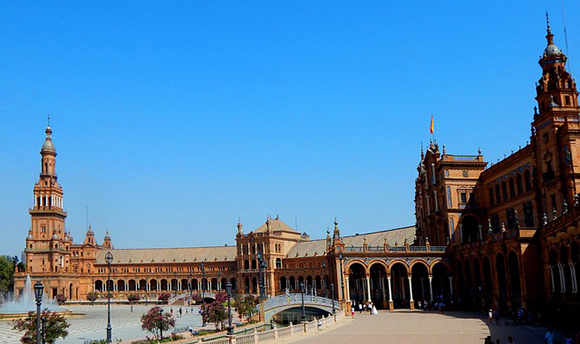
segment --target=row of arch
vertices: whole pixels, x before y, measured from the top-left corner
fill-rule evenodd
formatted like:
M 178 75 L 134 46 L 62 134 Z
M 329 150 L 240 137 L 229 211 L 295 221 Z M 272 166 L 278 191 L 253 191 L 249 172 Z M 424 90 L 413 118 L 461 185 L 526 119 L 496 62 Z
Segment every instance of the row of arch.
M 579 246 L 576 241 L 573 240 L 569 248 L 565 245 L 556 246 L 551 248 L 549 254 L 549 268 L 551 291 L 554 294 L 579 293 L 578 282 L 580 279 L 580 257 Z
M 515 173 L 515 179 L 512 175 L 506 180 L 500 182 L 498 181 L 493 185 L 489 185 L 489 197 L 491 205 L 497 204 L 532 190 L 532 183 L 531 172 L 529 168 L 526 168 L 523 174 L 520 172 Z
M 398 260 L 388 263 L 381 261 L 372 261 L 368 264 L 361 261 L 353 261 L 347 264 L 345 270 L 345 290 L 343 291 L 347 300 L 351 300 L 355 304 L 371 302 L 378 308 L 416 308 L 420 303 L 448 301 L 453 297 L 452 278 L 449 265 L 445 262 L 440 260 L 431 263 L 421 260 L 415 260 L 409 264 L 405 261 Z
M 484 304 L 486 308 L 495 307 L 500 307 L 500 309 L 506 309 L 509 307 L 516 308 L 522 305 L 523 295 L 521 277 L 520 261 L 516 252 L 513 250 L 508 253 L 507 260 L 504 253 L 498 253 L 492 258 L 487 256 L 483 256 L 482 261 L 478 258 L 458 260 L 456 264 L 456 274 L 458 278 L 458 303 L 467 307 L 472 307 L 480 309 Z
M 209 279 L 190 279 L 192 280 L 184 279 L 179 280 L 177 279 L 159 279 L 161 280 L 153 279 L 142 279 L 138 280 L 130 279 L 126 281 L 122 279 L 116 280 L 110 280 L 108 284 L 112 291 L 118 292 L 125 291 L 186 291 L 190 290 L 194 291 L 205 290 L 211 290 L 216 291 L 225 290 L 228 279 L 222 277 L 219 281 L 216 277 Z M 94 285 L 94 291 L 107 291 L 107 283 L 102 280 L 95 280 Z M 236 289 L 236 278 L 232 278 L 229 280 L 232 285 L 232 290 Z

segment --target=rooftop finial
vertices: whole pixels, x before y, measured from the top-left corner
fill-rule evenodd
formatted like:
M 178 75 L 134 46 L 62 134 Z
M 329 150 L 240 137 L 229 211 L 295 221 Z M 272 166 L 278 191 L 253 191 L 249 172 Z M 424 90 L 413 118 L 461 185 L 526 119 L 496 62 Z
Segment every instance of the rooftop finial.
M 546 14 L 547 32 L 546 38 L 549 46 L 553 44 L 553 35 L 551 32 L 551 30 L 549 20 L 548 12 L 546 10 Z
M 48 114 L 47 117 L 47 126 L 50 126 L 50 114 Z

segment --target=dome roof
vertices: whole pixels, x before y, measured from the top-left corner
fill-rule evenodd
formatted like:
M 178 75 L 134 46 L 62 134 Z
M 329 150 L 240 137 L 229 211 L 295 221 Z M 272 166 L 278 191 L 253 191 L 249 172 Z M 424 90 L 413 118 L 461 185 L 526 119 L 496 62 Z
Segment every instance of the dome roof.
M 52 131 L 49 125 L 46 129 L 45 131 L 46 135 L 46 138 L 41 150 L 41 152 L 45 152 L 56 153 L 56 151 L 51 138 Z
M 552 43 L 547 46 L 544 51 L 544 56 L 551 57 L 549 56 L 561 55 L 562 53 L 562 52 L 556 45 Z

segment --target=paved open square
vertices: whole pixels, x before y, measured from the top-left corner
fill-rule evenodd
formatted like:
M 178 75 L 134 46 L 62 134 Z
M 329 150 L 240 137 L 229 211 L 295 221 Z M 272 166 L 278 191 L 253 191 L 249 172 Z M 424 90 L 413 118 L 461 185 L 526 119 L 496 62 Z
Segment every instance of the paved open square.
M 483 343 L 486 336 L 491 335 L 493 340 L 500 339 L 501 343 L 507 343 L 507 336 L 513 336 L 515 343 L 525 344 L 544 343 L 543 338 L 547 329 L 543 327 L 523 326 L 494 325 L 488 326 L 482 314 L 470 312 L 450 312 L 446 314 L 431 312 L 401 310 L 393 312 L 381 311 L 376 315 L 361 314 L 357 312 L 354 320 L 346 320 L 346 324 L 330 330 L 310 335 L 291 342 L 304 344 L 345 343 L 382 343 L 405 344 L 474 343 Z
M 67 319 L 71 325 L 69 329 L 69 336 L 64 340 L 58 340 L 58 343 L 82 343 L 87 340 L 106 339 L 107 313 L 107 307 L 103 305 L 97 305 L 93 306 L 87 305 L 85 306 L 73 306 L 67 307 L 75 313 L 82 313 L 86 315 L 82 316 L 77 316 Z M 126 340 L 143 338 L 151 334 L 141 329 L 140 321 L 141 315 L 147 312 L 153 306 L 135 305 L 132 313 L 130 305 L 113 305 L 111 308 L 111 321 L 113 329 L 113 340 L 119 339 Z M 195 328 L 202 328 L 201 316 L 197 313 L 198 309 L 195 305 L 193 313 L 185 313 L 186 307 L 182 307 L 183 316 L 176 319 L 176 327 L 184 327 L 191 326 Z M 18 343 L 22 334 L 12 330 L 12 321 L 2 321 L 0 324 L 0 343 Z M 175 315 L 180 306 L 164 306 L 165 311 L 170 312 L 172 308 Z M 214 324 L 208 324 L 206 328 L 213 328 Z

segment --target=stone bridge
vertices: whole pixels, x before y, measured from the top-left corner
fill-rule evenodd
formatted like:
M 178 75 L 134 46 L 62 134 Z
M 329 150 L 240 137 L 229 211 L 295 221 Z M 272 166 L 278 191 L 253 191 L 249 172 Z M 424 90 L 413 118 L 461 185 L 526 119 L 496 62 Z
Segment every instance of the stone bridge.
M 273 316 L 281 312 L 289 309 L 302 307 L 302 294 L 298 293 L 290 293 L 288 294 L 284 294 L 268 299 L 263 302 L 263 311 L 264 316 L 263 318 L 266 323 L 269 323 Z M 333 308 L 333 301 L 335 310 L 338 311 L 341 309 L 340 303 L 331 299 L 318 296 L 304 294 L 304 301 L 305 307 L 319 309 L 332 314 Z
M 168 304 L 171 305 L 177 301 L 177 300 L 184 299 L 188 299 L 190 295 L 190 293 L 188 292 L 184 292 L 178 295 L 169 299 Z M 204 298 L 207 299 L 213 299 L 215 300 L 216 293 L 212 292 L 205 291 L 204 294 Z M 199 292 L 193 293 L 193 291 L 191 295 L 193 295 L 197 293 L 201 295 L 203 293 Z

